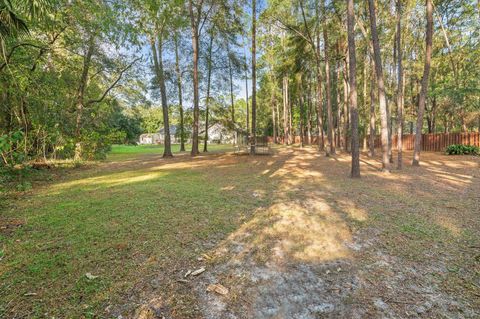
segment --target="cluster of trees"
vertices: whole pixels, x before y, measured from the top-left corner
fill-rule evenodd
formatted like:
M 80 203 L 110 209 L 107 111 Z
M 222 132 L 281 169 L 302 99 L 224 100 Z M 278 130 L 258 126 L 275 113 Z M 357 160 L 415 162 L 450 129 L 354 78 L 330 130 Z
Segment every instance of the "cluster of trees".
M 402 136 L 404 130 L 416 134 L 414 165 L 419 165 L 421 133 L 447 132 L 480 129 L 480 69 L 472 67 L 480 62 L 480 3 L 476 1 L 422 1 L 390 0 L 386 1 L 272 0 L 261 16 L 261 59 L 264 66 L 260 90 L 260 105 L 269 104 L 271 108 L 272 135 L 291 144 L 299 134 L 301 144 L 317 140 L 320 149 L 328 155 L 335 153 L 338 148 L 352 152 L 352 176 L 359 176 L 358 158 L 361 141 L 372 156 L 375 152 L 374 141 L 377 131 L 381 136 L 383 170 L 390 171 L 393 160 L 391 144 L 394 135 Z M 402 159 L 401 144 L 399 142 L 397 167 L 401 168 Z
M 402 136 L 404 130 L 418 133 L 476 129 L 480 127 L 480 69 L 475 67 L 480 61 L 480 9 L 478 0 L 450 0 L 370 0 L 362 2 L 321 0 L 184 0 L 0 0 L 1 61 L 0 66 L 0 152 L 4 163 L 38 157 L 58 156 L 82 158 L 103 154 L 110 143 L 134 141 L 141 131 L 152 131 L 162 126 L 167 134 L 172 123 L 178 125 L 183 151 L 187 135 L 192 141 L 191 156 L 197 155 L 201 147 L 207 152 L 208 124 L 219 120 L 231 129 L 251 136 L 271 134 L 277 142 L 294 143 L 297 136 L 302 144 L 317 142 L 319 149 L 329 155 L 340 149 L 353 153 L 352 176 L 359 176 L 358 160 L 360 143 L 374 155 L 374 138 L 377 132 L 381 134 L 383 170 L 389 170 L 393 160 L 391 143 L 394 135 Z M 414 165 L 419 163 L 420 138 L 417 138 Z M 172 156 L 169 138 L 165 141 L 164 156 Z M 239 87 L 244 85 L 247 98 L 238 98 Z M 397 166 L 401 166 L 401 144 Z
M 0 58 L 0 151 L 2 164 L 11 164 L 38 157 L 96 157 L 105 153 L 111 143 L 133 140 L 139 130 L 138 122 L 124 114 L 121 99 L 112 97 L 112 92 L 134 98 L 126 88 L 119 87 L 127 77 L 131 86 L 137 82 L 130 71 L 139 58 L 132 58 L 120 49 L 127 43 L 135 43 L 135 29 L 119 11 L 126 11 L 125 4 L 117 3 L 108 5 L 102 1 L 22 0 L 0 0 L 0 31 L 1 35 Z
M 156 131 L 163 125 L 167 137 L 164 156 L 171 156 L 169 126 L 173 123 L 179 126 L 183 151 L 186 138 L 190 135 L 193 143 L 192 156 L 199 153 L 199 141 L 204 141 L 203 150 L 207 152 L 208 128 L 212 114 L 234 130 L 245 130 L 247 106 L 246 100 L 236 99 L 238 81 L 245 75 L 247 54 L 243 44 L 248 38 L 242 26 L 248 18 L 245 14 L 243 2 L 213 0 L 199 1 L 120 0 L 116 1 L 94 0 L 0 0 L 1 57 L 0 74 L 1 99 L 0 120 L 0 152 L 3 164 L 11 164 L 38 157 L 73 157 L 77 159 L 103 156 L 111 143 L 134 142 L 140 133 Z M 156 106 L 161 105 L 161 117 Z

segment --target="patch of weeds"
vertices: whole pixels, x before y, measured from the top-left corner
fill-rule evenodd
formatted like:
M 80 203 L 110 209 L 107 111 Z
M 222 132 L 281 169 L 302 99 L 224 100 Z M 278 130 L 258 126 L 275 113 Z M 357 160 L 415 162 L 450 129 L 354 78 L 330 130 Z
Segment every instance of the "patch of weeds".
M 77 282 L 75 288 L 75 292 L 77 293 L 74 298 L 78 300 L 76 301 L 80 301 L 86 296 L 90 296 L 102 290 L 105 286 L 101 277 L 96 278 L 92 279 L 88 279 L 86 276 L 82 276 Z
M 424 220 L 420 218 L 411 216 L 406 220 L 404 220 L 400 223 L 399 228 L 401 232 L 410 235 L 412 235 L 419 239 L 439 240 L 444 236 L 446 232 L 441 230 L 439 226 L 431 223 L 428 223 Z
M 20 192 L 24 192 L 29 190 L 32 189 L 32 184 L 28 181 L 22 181 L 22 182 L 16 185 L 16 190 Z
M 460 268 L 458 266 L 454 265 L 452 266 L 448 266 L 447 269 L 450 273 L 458 274 L 460 270 Z

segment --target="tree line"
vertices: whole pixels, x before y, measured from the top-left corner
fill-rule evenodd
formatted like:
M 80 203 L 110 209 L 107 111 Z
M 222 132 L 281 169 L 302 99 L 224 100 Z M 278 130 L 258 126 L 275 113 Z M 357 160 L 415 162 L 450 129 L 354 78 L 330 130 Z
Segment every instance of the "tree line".
M 480 130 L 479 79 L 478 70 L 470 67 L 472 62 L 478 63 L 479 53 L 480 8 L 478 1 L 377 1 L 277 0 L 271 1 L 260 19 L 264 21 L 262 59 L 266 67 L 260 94 L 271 107 L 272 135 L 288 144 L 295 142 L 295 135 L 299 135 L 301 144 L 310 143 L 315 139 L 320 150 L 328 156 L 334 154 L 338 148 L 352 153 L 352 177 L 360 177 L 359 162 L 360 147 L 368 151 L 370 156 L 375 155 L 375 136 L 379 134 L 381 139 L 382 170 L 390 171 L 395 161 L 398 169 L 402 168 L 402 150 L 401 137 L 406 131 L 415 134 L 414 165 L 420 165 L 421 133 Z M 399 138 L 396 162 L 393 157 L 392 140 L 396 134 Z
M 104 155 L 112 143 L 135 142 L 139 134 L 163 127 L 165 138 L 164 157 L 172 156 L 169 130 L 172 124 L 177 125 L 183 151 L 188 137 L 191 142 L 191 156 L 208 150 L 208 126 L 219 120 L 231 130 L 254 139 L 258 135 L 272 135 L 275 141 L 291 145 L 299 136 L 301 145 L 316 142 L 320 151 L 329 156 L 340 150 L 352 153 L 352 176 L 359 176 L 360 148 L 368 149 L 370 156 L 375 155 L 374 139 L 378 132 L 381 137 L 382 169 L 389 172 L 393 164 L 392 136 L 402 136 L 405 132 L 416 133 L 414 165 L 419 165 L 421 132 L 447 132 L 480 129 L 480 75 L 477 66 L 480 58 L 480 8 L 477 1 L 444 0 L 408 1 L 393 0 L 343 1 L 319 0 L 224 1 L 216 0 L 84 0 L 0 0 L 1 59 L 0 68 L 0 151 L 3 166 L 37 158 L 90 158 Z M 398 142 L 396 167 L 401 169 L 402 149 Z M 251 153 L 256 153 L 252 142 Z M 247 96 L 238 96 L 244 90 Z

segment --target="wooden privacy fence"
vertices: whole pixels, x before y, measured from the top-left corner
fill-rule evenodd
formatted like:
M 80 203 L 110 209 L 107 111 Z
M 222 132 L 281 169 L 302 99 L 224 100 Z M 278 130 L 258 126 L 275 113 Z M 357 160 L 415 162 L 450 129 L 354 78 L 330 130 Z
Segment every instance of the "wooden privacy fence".
M 423 151 L 444 151 L 446 147 L 453 144 L 472 145 L 480 147 L 480 132 L 471 132 L 469 133 L 448 133 L 426 134 L 422 134 L 422 143 L 421 143 Z M 413 150 L 414 148 L 415 134 L 409 134 L 407 135 L 403 135 L 402 140 L 402 150 Z M 381 147 L 381 137 L 376 135 L 375 140 L 375 147 Z M 397 149 L 397 138 L 396 134 L 393 138 L 392 148 Z
M 427 134 L 422 134 L 422 151 L 444 151 L 446 147 L 453 144 L 472 145 L 480 147 L 480 132 L 471 132 L 467 133 L 449 133 Z M 415 134 L 407 134 L 402 136 L 402 142 L 403 150 L 413 150 L 414 146 Z M 377 148 L 381 147 L 381 138 L 378 134 L 375 138 L 375 147 Z M 396 134 L 393 138 L 392 148 L 396 150 L 397 144 L 397 138 Z M 317 136 L 311 136 L 310 144 L 317 144 Z M 283 137 L 277 137 L 277 143 L 283 143 Z M 300 136 L 295 136 L 295 143 L 300 143 Z M 308 144 L 308 138 L 306 135 L 303 143 Z M 269 137 L 269 142 L 273 143 L 273 137 Z M 360 147 L 362 147 L 363 138 L 360 139 Z M 366 136 L 367 142 L 368 144 L 368 136 Z

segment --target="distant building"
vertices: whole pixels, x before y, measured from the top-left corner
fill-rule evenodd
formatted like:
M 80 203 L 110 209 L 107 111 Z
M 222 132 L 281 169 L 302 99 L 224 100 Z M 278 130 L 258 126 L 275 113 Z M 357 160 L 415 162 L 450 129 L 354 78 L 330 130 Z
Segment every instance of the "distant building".
M 139 144 L 161 144 L 161 137 L 159 133 L 147 133 L 145 134 L 141 134 L 139 138 Z
M 235 135 L 234 131 L 230 130 L 220 123 L 213 123 L 208 129 L 208 143 L 227 144 L 234 142 Z M 140 135 L 139 140 L 139 144 L 164 144 L 165 137 L 164 128 L 162 128 L 156 133 L 147 133 Z M 170 129 L 170 139 L 172 144 L 180 144 L 180 129 L 175 125 L 171 125 L 169 129 Z M 200 130 L 199 137 L 202 141 L 205 135 L 205 130 Z M 191 142 L 190 138 L 185 138 L 186 144 Z M 185 128 L 185 133 L 188 134 L 189 132 L 189 128 Z M 200 123 L 200 127 L 205 126 Z
M 164 128 L 162 128 L 156 133 L 149 133 L 141 134 L 139 138 L 139 144 L 164 144 L 165 137 Z M 172 144 L 179 143 L 180 143 L 180 138 L 176 136 L 177 130 L 177 126 L 175 125 L 171 125 L 169 129 L 170 131 L 170 139 Z
M 215 123 L 208 128 L 208 143 L 227 144 L 233 143 L 234 142 L 235 134 L 232 130 L 230 130 L 220 123 Z M 202 138 L 203 138 L 205 134 L 205 130 L 204 130 L 200 132 L 201 139 Z
M 174 144 L 180 143 L 180 137 L 179 135 L 177 139 L 177 126 L 175 125 L 170 125 L 169 128 L 170 137 L 170 141 L 173 145 Z M 161 140 L 161 144 L 165 143 L 164 142 L 165 136 L 165 131 L 163 127 L 158 131 Z

